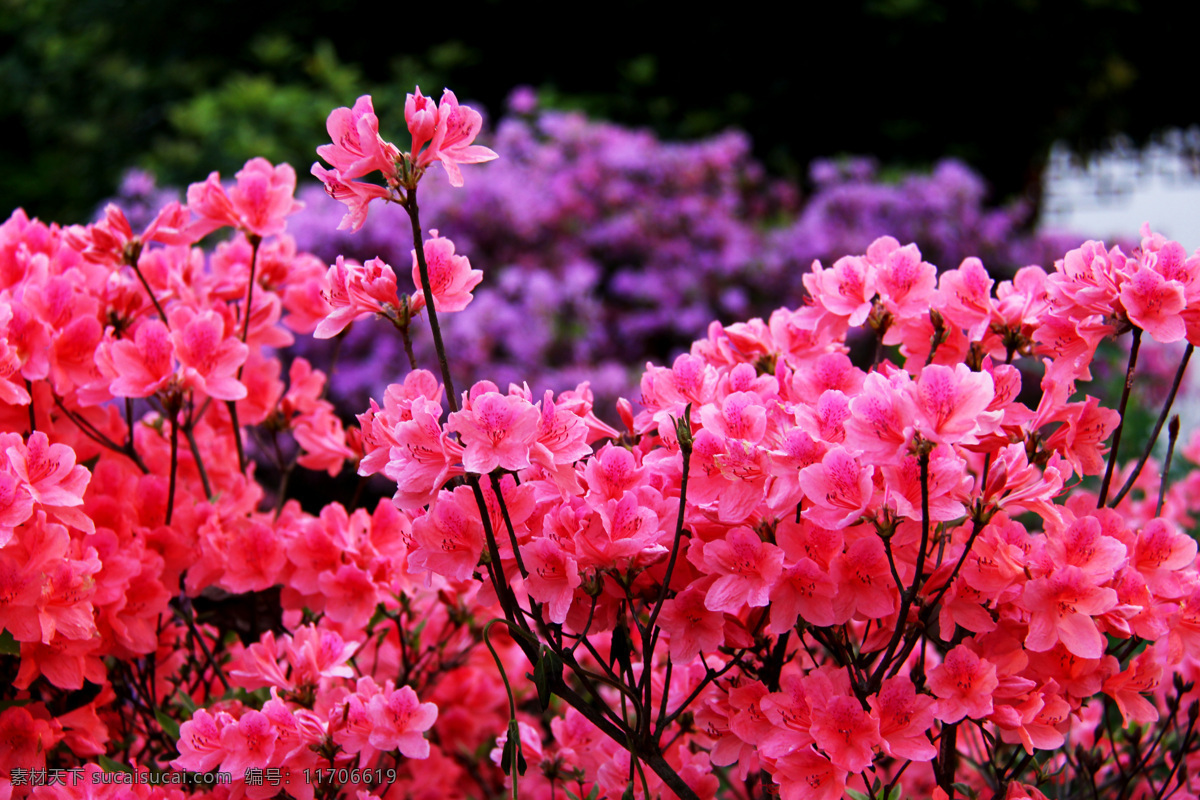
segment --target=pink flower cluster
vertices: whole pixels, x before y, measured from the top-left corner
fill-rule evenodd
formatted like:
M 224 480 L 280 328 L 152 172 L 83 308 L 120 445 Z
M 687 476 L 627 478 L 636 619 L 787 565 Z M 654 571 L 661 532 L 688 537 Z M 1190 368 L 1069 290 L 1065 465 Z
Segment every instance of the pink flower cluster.
M 0 800 L 118 794 L 28 783 L 28 769 L 79 769 L 103 756 L 148 775 L 168 770 L 228 771 L 228 787 L 141 787 L 120 795 L 153 798 L 499 796 L 506 781 L 532 796 L 834 799 L 851 792 L 943 797 L 959 792 L 1011 798 L 1108 792 L 1147 798 L 1168 785 L 1199 794 L 1200 576 L 1195 539 L 1200 469 L 1163 484 L 1153 458 L 1115 470 L 1121 414 L 1082 392 L 1100 340 L 1131 329 L 1164 341 L 1196 338 L 1191 276 L 1200 258 L 1149 231 L 1133 255 L 1090 241 L 1047 270 L 1031 265 L 998 286 L 975 258 L 940 274 L 915 248 L 887 237 L 806 275 L 807 304 L 729 326 L 718 324 L 669 366 L 646 365 L 639 404 L 619 402 L 620 432 L 596 418 L 588 384 L 557 392 L 479 381 L 460 395 L 414 366 L 346 430 L 323 395 L 327 376 L 299 357 L 285 367 L 277 352 L 301 333 L 331 338 L 360 316 L 384 315 L 405 338 L 412 314 L 463 311 L 481 277 L 444 237 L 423 235 L 414 194 L 422 169 L 439 160 L 449 172 L 495 155 L 472 144 L 479 118 L 447 94 L 437 108 L 417 91 L 406 110 L 414 151 L 403 155 L 382 139 L 368 99 L 330 115 L 327 181 L 352 197 L 351 216 L 376 195 L 402 201 L 414 225 L 414 294 L 383 261 L 322 263 L 296 251 L 284 228 L 294 205 L 290 170 L 252 160 L 228 189 L 215 176 L 160 213 L 140 236 L 114 208 L 97 224 L 65 230 L 14 214 L 0 229 L 0 665 L 13 680 L 0 693 Z M 395 496 L 370 510 L 331 500 L 310 511 L 287 492 L 294 466 L 339 474 L 346 463 L 396 482 Z M 1130 488 L 1092 492 L 1083 481 L 1107 470 Z M 855 362 L 846 337 L 859 327 L 875 346 Z M 220 226 L 235 232 L 208 254 L 194 243 Z M 386 177 L 382 192 L 349 186 L 377 169 Z M 239 610 L 226 618 L 204 609 L 232 594 Z M 442 382 L 452 374 L 438 340 Z
M 379 124 L 370 96 L 361 96 L 352 108 L 337 108 L 328 117 L 327 128 L 333 143 L 318 148 L 318 155 L 331 165 L 331 170 L 314 162 L 311 172 L 324 184 L 328 194 L 349 208 L 338 229 L 359 230 L 365 222 L 368 204 L 376 198 L 405 203 L 427 167 L 440 161 L 454 187 L 464 185 L 459 164 L 481 163 L 495 159 L 498 155 L 486 147 L 472 144 L 482 126 L 482 116 L 474 109 L 459 105 L 453 92 L 445 90 L 439 105 L 423 96 L 419 88 L 406 99 L 405 117 L 412 140 L 411 152 L 401 153 L 397 147 L 379 136 Z M 382 174 L 384 186 L 357 180 L 376 171 Z
M 0 720 L 4 741 L 28 743 L 0 754 L 5 796 L 11 796 L 11 770 L 68 765 L 109 753 L 116 741 L 139 742 L 142 750 L 162 735 L 152 710 L 148 724 L 129 703 L 151 691 L 164 708 L 173 696 L 209 703 L 220 665 L 188 660 L 201 640 L 220 651 L 224 646 L 205 626 L 188 624 L 189 599 L 211 588 L 241 594 L 286 584 L 286 604 L 299 622 L 303 608 L 317 611 L 330 627 L 288 644 L 290 658 L 324 659 L 312 636 L 336 637 L 339 630 L 363 630 L 378 605 L 410 585 L 403 568 L 409 521 L 387 503 L 374 516 L 329 505 L 319 517 L 304 513 L 294 501 L 274 514 L 251 468 L 239 468 L 238 449 L 248 429 L 275 438 L 285 459 L 335 474 L 356 455 L 323 392 L 325 377 L 302 359 L 293 359 L 285 383 L 276 349 L 337 311 L 320 296 L 326 269 L 283 234 L 287 215 L 295 211 L 293 172 L 256 158 L 227 190 L 215 176 L 189 190 L 189 208 L 173 202 L 138 236 L 115 206 L 97 224 L 64 229 L 30 220 L 19 211 L 0 227 L 0 417 L 0 626 L 17 656 L 5 655 L 13 679 Z M 283 701 L 241 714 L 228 705 L 208 718 L 219 730 L 221 768 L 257 768 L 273 747 L 275 763 L 309 764 L 314 721 Z M 369 746 L 418 757 L 435 713 L 429 703 L 409 704 L 413 689 L 383 681 L 359 687 L 375 715 L 393 726 Z M 425 669 L 435 670 L 461 646 L 448 623 L 432 625 Z M 238 231 L 209 254 L 191 245 L 221 225 Z M 63 714 L 47 710 L 90 683 L 101 690 Z M 109 663 L 145 663 L 144 683 L 131 694 L 134 673 L 109 672 Z M 305 666 L 295 663 L 285 684 L 300 692 Z M 441 604 L 433 591 L 410 601 L 413 608 Z M 320 668 L 320 681 L 347 678 L 344 666 L 328 674 Z M 292 727 L 266 735 L 263 720 L 285 724 Z M 166 760 L 138 765 L 166 769 Z
M 338 634 L 308 626 L 279 641 L 269 633 L 242 654 L 242 668 L 230 672 L 236 684 L 245 689 L 269 688 L 270 697 L 259 710 L 235 706 L 213 713 L 201 708 L 180 727 L 178 746 L 180 756 L 171 763 L 174 768 L 199 772 L 223 771 L 237 777 L 235 789 L 250 797 L 272 797 L 278 789 L 247 782 L 244 776 L 251 771 L 277 770 L 297 785 L 290 795 L 307 800 L 314 796 L 323 764 L 322 749 L 332 742 L 346 755 L 343 763 L 357 755 L 357 764 L 368 764 L 377 753 L 396 750 L 405 757 L 421 759 L 429 756 L 429 745 L 422 735 L 432 727 L 438 715 L 433 703 L 420 703 L 411 687 L 396 689 L 390 680 L 381 688 L 369 677 L 360 677 L 350 690 L 353 669 L 346 663 L 358 646 L 345 644 Z
M 1063 328 L 1060 295 L 1080 255 L 1103 250 L 1094 242 L 1068 254 L 1051 274 L 1032 266 L 997 287 L 975 258 L 941 274 L 912 247 L 883 237 L 862 254 L 807 275 L 811 304 L 724 328 L 717 324 L 670 368 L 649 366 L 642 380 L 642 412 L 626 414 L 626 444 L 588 448 L 598 431 L 586 403 L 570 413 L 549 393 L 537 404 L 524 387 L 476 384 L 441 425 L 441 413 L 427 376 L 390 389 L 391 407 L 362 417 L 368 463 L 398 480 L 397 503 L 416 512 L 408 569 L 458 581 L 486 577 L 487 529 L 494 531 L 504 579 L 527 610 L 575 637 L 637 627 L 626 615 L 652 612 L 673 546 L 680 551 L 657 622 L 667 649 L 633 652 L 633 671 L 653 670 L 652 693 L 665 706 L 695 695 L 705 727 L 672 765 L 682 771 L 701 747 L 713 768 L 736 765 L 741 775 L 765 768 L 788 797 L 836 797 L 863 772 L 885 777 L 907 761 L 932 762 L 950 727 L 969 719 L 962 744 L 988 750 L 1009 742 L 1031 753 L 1063 747 L 1070 732 L 1103 712 L 1096 695 L 1111 697 L 1127 723 L 1154 724 L 1159 712 L 1141 695 L 1157 688 L 1164 672 L 1193 662 L 1190 609 L 1200 600 L 1195 541 L 1180 529 L 1193 523 L 1195 474 L 1169 492 L 1161 514 L 1148 497 L 1097 510 L 1097 495 L 1069 485 L 1104 469 L 1105 442 L 1121 418 L 1092 397 L 1070 400 L 1090 361 L 1056 350 Z M 762 656 L 781 641 L 791 654 L 771 686 L 743 672 L 722 682 L 703 678 L 750 652 Z M 866 327 L 899 354 L 903 367 L 883 359 L 866 372 L 849 359 L 844 336 L 854 326 Z M 1025 374 L 1013 363 L 1017 356 L 1046 358 L 1040 405 L 1033 409 L 1018 400 Z M 504 475 L 493 493 L 485 485 L 486 522 L 468 487 L 440 488 L 454 474 Z M 1142 252 L 1120 264 L 1149 263 L 1177 248 L 1148 235 Z M 674 544 L 685 454 L 689 459 L 682 541 Z M 1146 318 L 1114 304 L 1105 315 L 1129 328 Z M 543 765 L 565 758 L 526 733 Z M 628 759 L 609 783 L 598 770 L 603 791 L 616 792 L 629 773 Z M 933 790 L 933 773 L 911 768 L 906 780 Z M 1126 644 L 1151 643 L 1133 660 Z
M 396 276 L 391 266 L 376 257 L 363 265 L 345 261 L 340 255 L 326 275 L 327 287 L 321 295 L 332 310 L 317 326 L 313 332 L 314 338 L 325 339 L 338 335 L 354 321 L 377 314 L 389 319 L 402 328 L 407 326 L 410 319 L 424 309 L 425 302 L 415 249 L 413 255 L 412 279 L 417 291 L 401 298 L 397 289 Z M 467 257 L 455 254 L 455 244 L 434 230 L 422 246 L 428 267 L 436 311 L 462 311 L 473 299 L 472 291 L 482 280 L 482 272 L 471 268 Z

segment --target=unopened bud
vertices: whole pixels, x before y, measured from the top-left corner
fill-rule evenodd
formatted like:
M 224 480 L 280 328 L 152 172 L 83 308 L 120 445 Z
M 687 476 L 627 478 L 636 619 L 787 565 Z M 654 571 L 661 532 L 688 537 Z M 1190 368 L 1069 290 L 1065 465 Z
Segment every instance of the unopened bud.
M 581 587 L 585 594 L 593 598 L 599 597 L 603 590 L 603 577 L 602 573 L 596 572 L 583 575 Z
M 617 400 L 617 411 L 623 425 L 625 426 L 630 437 L 635 437 L 634 424 L 634 417 L 632 405 L 628 399 L 622 397 Z
M 691 426 L 690 417 L 692 405 L 689 403 L 685 409 L 683 416 L 674 420 L 675 430 L 681 448 L 687 455 L 692 451 L 693 443 L 693 436 L 691 430 Z

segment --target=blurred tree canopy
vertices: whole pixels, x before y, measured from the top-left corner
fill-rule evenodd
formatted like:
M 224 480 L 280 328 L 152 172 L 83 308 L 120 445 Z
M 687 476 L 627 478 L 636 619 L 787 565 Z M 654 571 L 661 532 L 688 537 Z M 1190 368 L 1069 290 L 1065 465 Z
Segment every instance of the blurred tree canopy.
M 436 97 L 443 84 L 497 115 L 514 85 L 537 87 L 544 102 L 635 125 L 650 125 L 662 136 L 692 138 L 735 126 L 750 132 L 758 155 L 776 172 L 800 177 L 811 157 L 870 153 L 886 163 L 919 167 L 945 155 L 962 158 L 984 174 L 1000 199 L 1035 190 L 1049 145 L 1059 138 L 1085 153 L 1121 131 L 1140 143 L 1159 130 L 1197 122 L 1197 112 L 1179 99 L 1181 81 L 1197 74 L 1175 7 L 1151 0 L 862 0 L 795 7 L 790 21 L 731 6 L 720 16 L 635 0 L 567 8 L 558 3 L 467 2 L 434 13 L 425 7 L 332 0 L 293 0 L 287 3 L 216 1 L 180 4 L 151 0 L 0 0 L 0 118 L 7 169 L 0 173 L 0 198 L 46 219 L 83 220 L 132 165 L 152 168 L 163 182 L 185 185 L 216 169 L 229 176 L 254 154 L 290 162 L 304 175 L 322 141 L 328 110 L 371 92 L 386 130 L 400 138 L 403 98 L 416 82 Z

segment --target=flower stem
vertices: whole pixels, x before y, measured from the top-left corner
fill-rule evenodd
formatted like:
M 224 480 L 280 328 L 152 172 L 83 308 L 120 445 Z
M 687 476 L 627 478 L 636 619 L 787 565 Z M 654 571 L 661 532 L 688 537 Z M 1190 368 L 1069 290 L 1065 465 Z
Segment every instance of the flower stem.
M 1174 378 L 1170 391 L 1150 436 L 1139 462 L 1118 493 L 1109 504 L 1109 508 L 1115 508 L 1132 488 L 1148 460 L 1171 410 L 1179 388 L 1194 350 L 1194 345 L 1189 343 Z
M 178 460 L 178 424 L 177 420 L 178 410 L 172 407 L 167 410 L 170 415 L 170 464 L 168 497 L 164 524 L 168 526 L 171 524 L 176 489 Z
M 424 253 L 422 229 L 420 225 L 416 189 L 415 185 L 408 192 L 403 206 L 408 213 L 412 227 L 414 247 L 421 279 L 423 295 L 441 371 L 449 408 L 452 413 L 458 411 L 458 405 L 435 307 L 428 265 Z
M 1114 433 L 1105 475 L 1101 486 L 1097 504 L 1097 508 L 1101 508 L 1105 505 L 1116 463 L 1126 414 L 1126 409 L 1133 382 L 1140 345 L 1142 330 L 1135 327 L 1133 331 L 1133 336 L 1124 386 L 1118 409 L 1120 420 Z
M 1169 427 L 1168 449 L 1162 471 L 1159 494 L 1157 501 L 1155 517 L 1161 516 L 1169 479 L 1169 475 L 1175 448 L 1180 431 L 1180 417 L 1176 414 L 1171 419 Z
M 254 234 L 247 234 L 252 247 L 252 252 L 246 298 L 243 311 L 244 317 L 241 338 L 243 345 L 247 342 L 251 316 L 251 310 L 258 252 L 262 240 L 261 236 Z M 227 405 L 230 414 L 236 447 L 240 472 L 244 474 L 247 467 L 247 458 L 242 440 L 236 405 L 236 401 L 230 400 Z M 237 380 L 241 380 L 245 364 L 238 367 Z

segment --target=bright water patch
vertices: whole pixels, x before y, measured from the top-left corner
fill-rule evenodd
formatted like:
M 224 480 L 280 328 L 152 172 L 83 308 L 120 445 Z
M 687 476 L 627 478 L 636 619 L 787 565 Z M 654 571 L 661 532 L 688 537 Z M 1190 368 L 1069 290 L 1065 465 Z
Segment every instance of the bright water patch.
M 1200 126 L 1183 131 L 1173 131 L 1143 150 L 1134 149 L 1127 141 L 1118 140 L 1110 151 L 1094 157 L 1082 166 L 1064 145 L 1058 145 L 1052 150 L 1045 177 L 1045 191 L 1040 227 L 1045 230 L 1066 230 L 1109 240 L 1117 238 L 1138 240 L 1141 224 L 1149 221 L 1153 229 L 1181 242 L 1191 252 L 1200 246 Z

